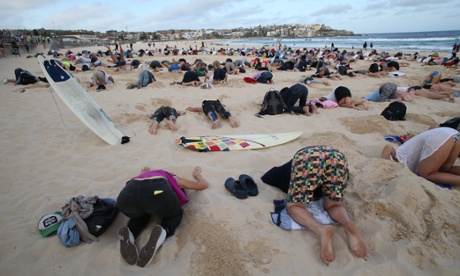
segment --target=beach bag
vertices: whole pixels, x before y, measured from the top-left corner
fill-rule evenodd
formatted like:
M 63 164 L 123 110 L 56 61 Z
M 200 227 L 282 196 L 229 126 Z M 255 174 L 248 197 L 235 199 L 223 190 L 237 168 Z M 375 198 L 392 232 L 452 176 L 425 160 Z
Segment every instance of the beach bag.
M 106 198 L 101 199 L 99 197 L 96 202 L 93 206 L 93 211 L 90 216 L 85 219 L 84 220 L 87 225 L 89 233 L 97 237 L 103 234 L 109 227 L 118 215 L 119 210 L 114 199 Z
M 405 116 L 406 114 L 407 108 L 405 104 L 400 102 L 392 102 L 382 111 L 381 115 L 385 117 L 387 120 L 394 121 L 401 120 L 405 120 Z
M 279 91 L 272 89 L 270 89 L 265 95 L 262 104 L 260 112 L 257 114 L 262 115 L 273 115 L 280 114 L 284 112 L 286 108 L 286 106 L 281 95 Z

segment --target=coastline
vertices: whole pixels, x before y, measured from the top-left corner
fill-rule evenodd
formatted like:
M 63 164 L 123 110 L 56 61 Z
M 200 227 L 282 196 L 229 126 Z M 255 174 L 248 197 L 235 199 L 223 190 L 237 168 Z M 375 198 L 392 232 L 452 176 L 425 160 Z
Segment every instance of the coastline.
M 321 109 L 317 115 L 305 116 L 286 114 L 261 118 L 255 117 L 265 93 L 271 88 L 279 90 L 292 85 L 314 72 L 274 72 L 275 85 L 247 84 L 242 78 L 257 73 L 252 68 L 243 74 L 230 76 L 228 85 L 207 89 L 169 84 L 181 80 L 182 74 L 169 73 L 165 70 L 155 73 L 157 81 L 142 89 L 127 90 L 126 85 L 137 80 L 137 70 L 117 71 L 113 68 L 105 68 L 117 81 L 101 92 L 83 87 L 125 134 L 131 136 L 131 143 L 110 147 L 85 127 L 63 103 L 52 89 L 36 86 L 3 85 L 1 95 L 2 109 L 0 142 L 3 161 L 0 167 L 4 192 L 0 197 L 3 203 L 1 229 L 3 233 L 0 272 L 5 275 L 62 274 L 86 275 L 91 274 L 112 275 L 143 274 L 190 275 L 276 275 L 284 274 L 301 275 L 307 270 L 312 274 L 353 274 L 456 275 L 460 268 L 458 261 L 460 189 L 443 189 L 413 174 L 404 165 L 378 158 L 387 134 L 402 134 L 408 131 L 424 131 L 430 126 L 459 115 L 460 98 L 455 98 L 455 103 L 418 97 L 408 104 L 406 121 L 387 121 L 380 114 L 388 103 L 370 103 L 368 111 L 343 108 Z M 206 190 L 187 193 L 190 202 L 184 206 L 184 218 L 175 235 L 167 239 L 149 266 L 144 269 L 124 263 L 119 253 L 118 228 L 127 224 L 127 218 L 121 213 L 98 242 L 66 249 L 56 236 L 42 238 L 36 228 L 40 216 L 59 210 L 71 197 L 80 195 L 116 198 L 125 183 L 145 165 L 169 171 L 192 180 L 193 168 L 198 165 L 203 168 L 203 175 L 212 185 Z M 351 177 L 345 195 L 344 204 L 363 235 L 369 254 L 368 262 L 354 257 L 348 247 L 347 239 L 342 227 L 336 226 L 333 247 L 336 259 L 327 267 L 321 261 L 319 239 L 310 231 L 299 230 L 285 231 L 272 223 L 273 199 L 283 199 L 286 195 L 279 190 L 262 182 L 259 178 L 271 168 L 287 162 L 302 146 L 326 144 L 342 150 L 349 160 Z M 302 136 L 292 142 L 273 148 L 252 151 L 199 153 L 178 147 L 174 141 L 181 136 L 247 134 L 288 132 L 302 130 Z M 331 80 L 331 87 L 316 83 L 309 87 L 308 100 L 325 95 L 338 85 L 349 86 L 354 98 L 362 98 L 389 81 L 401 86 L 418 85 L 433 70 L 441 70 L 446 77 L 453 75 L 454 69 L 438 66 L 425 66 L 409 60 L 409 66 L 400 68 L 407 76 L 397 78 L 345 77 L 341 80 Z M 144 117 L 163 104 L 182 110 L 190 106 L 200 106 L 203 99 L 220 99 L 241 125 L 233 129 L 225 119 L 215 131 L 205 115 L 188 112 L 177 120 L 178 132 L 173 132 L 162 122 L 156 136 L 147 132 L 151 121 Z M 239 201 L 224 188 L 227 177 L 236 177 L 243 172 L 251 175 L 259 186 L 259 196 Z M 14 78 L 14 68 L 21 67 L 43 77 L 37 60 L 23 55 L 17 58 L 10 55 L 0 60 L 1 77 Z M 185 58 L 190 63 L 199 57 L 209 64 L 216 60 L 222 62 L 230 56 L 200 54 L 187 56 L 157 56 L 138 58 L 143 61 Z M 73 72 L 74 76 L 84 85 L 91 80 L 92 72 Z M 138 241 L 141 245 L 148 240 L 150 231 L 159 220 L 153 219 Z M 104 46 L 74 47 L 73 52 L 102 50 Z M 370 61 L 360 60 L 352 65 L 356 70 L 369 68 Z M 177 46 L 186 48 L 194 43 L 177 41 Z M 135 43 L 134 49 L 148 48 L 145 43 Z M 154 48 L 164 47 L 169 42 L 159 42 Z M 208 48 L 216 43 L 205 40 Z M 38 45 L 35 52 L 42 50 Z

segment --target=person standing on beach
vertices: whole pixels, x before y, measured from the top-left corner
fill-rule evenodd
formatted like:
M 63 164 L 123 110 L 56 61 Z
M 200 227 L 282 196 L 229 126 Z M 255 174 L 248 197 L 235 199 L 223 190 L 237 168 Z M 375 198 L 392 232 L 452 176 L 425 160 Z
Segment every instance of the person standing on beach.
M 188 202 L 188 199 L 184 189 L 195 190 L 203 190 L 209 187 L 209 183 L 200 175 L 202 171 L 201 167 L 196 167 L 192 174 L 196 181 L 192 181 L 163 170 L 152 170 L 148 167 L 144 167 L 141 171 L 141 174 L 128 181 L 118 196 L 117 201 L 117 205 L 120 211 L 130 219 L 127 226 L 121 227 L 118 232 L 118 236 L 120 241 L 120 252 L 122 257 L 128 264 L 132 265 L 136 264 L 140 267 L 145 267 L 152 261 L 155 254 L 166 238 L 172 236 L 182 220 L 183 212 L 182 206 Z M 144 247 L 139 251 L 134 241 L 146 227 L 152 216 L 157 216 L 161 217 L 161 224 L 157 225 L 153 228 L 149 239 Z
M 367 48 L 367 42 L 365 41 L 363 45 L 363 49 L 366 50 Z

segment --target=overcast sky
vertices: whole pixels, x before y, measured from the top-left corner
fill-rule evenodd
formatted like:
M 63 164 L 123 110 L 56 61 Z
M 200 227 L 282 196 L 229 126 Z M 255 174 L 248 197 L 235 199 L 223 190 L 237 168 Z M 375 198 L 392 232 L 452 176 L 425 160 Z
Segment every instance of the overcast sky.
M 50 29 L 71 30 L 84 29 L 104 32 L 108 30 L 140 31 L 151 32 L 172 29 L 199 29 L 214 28 L 214 29 L 262 26 L 274 24 L 325 24 L 335 29 L 352 31 L 356 34 L 375 33 L 412 32 L 455 30 L 459 29 L 459 19 L 460 1 L 454 0 L 348 0 L 307 1 L 303 0 L 278 1 L 272 0 L 257 1 L 237 0 L 224 1 L 220 0 L 131 0 L 127 1 L 113 0 L 82 0 L 78 1 L 46 0 L 22 0 L 18 1 L 4 0 L 0 12 L 0 29 Z

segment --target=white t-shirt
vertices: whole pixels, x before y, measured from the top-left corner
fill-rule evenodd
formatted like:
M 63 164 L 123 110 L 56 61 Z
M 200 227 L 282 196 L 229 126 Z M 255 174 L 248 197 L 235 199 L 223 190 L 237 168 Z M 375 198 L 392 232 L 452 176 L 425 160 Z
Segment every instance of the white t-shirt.
M 396 149 L 396 157 L 401 163 L 405 163 L 412 172 L 418 174 L 418 169 L 420 162 L 434 154 L 448 139 L 453 139 L 453 135 L 458 135 L 458 131 L 454 129 L 446 127 L 439 127 L 421 133 L 412 138 L 406 142 Z

